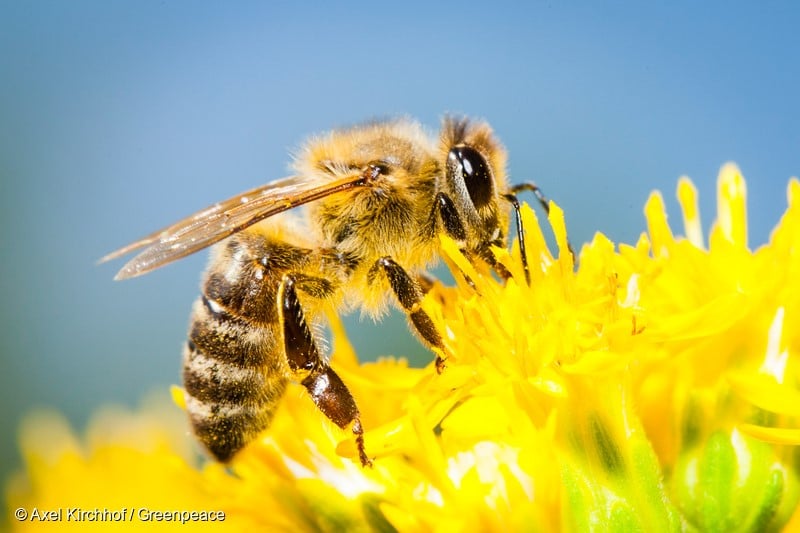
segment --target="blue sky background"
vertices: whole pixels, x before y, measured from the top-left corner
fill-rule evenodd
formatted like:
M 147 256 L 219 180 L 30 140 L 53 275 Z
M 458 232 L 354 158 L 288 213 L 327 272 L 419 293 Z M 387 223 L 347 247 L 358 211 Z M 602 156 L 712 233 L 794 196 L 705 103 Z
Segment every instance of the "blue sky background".
M 751 244 L 764 243 L 784 208 L 787 178 L 800 172 L 800 8 L 796 2 L 766 2 L 738 8 L 726 2 L 670 2 L 668 7 L 641 2 L 526 2 L 390 3 L 194 2 L 18 2 L 0 1 L 0 295 L 0 475 L 5 476 L 17 461 L 14 436 L 20 418 L 34 406 L 55 406 L 81 427 L 93 409 L 111 402 L 135 405 L 145 392 L 179 382 L 180 349 L 206 254 L 200 254 L 145 277 L 123 283 L 111 282 L 118 264 L 95 266 L 94 261 L 105 253 L 212 202 L 286 174 L 288 152 L 310 134 L 375 117 L 409 114 L 434 130 L 445 111 L 489 119 L 510 151 L 510 172 L 515 181 L 534 179 L 565 208 L 572 241 L 578 246 L 600 230 L 616 241 L 633 242 L 645 227 L 641 208 L 650 190 L 662 189 L 674 224 L 681 225 L 673 191 L 678 177 L 688 173 L 699 187 L 705 226 L 712 221 L 717 170 L 725 161 L 738 161 L 748 181 Z M 348 321 L 352 340 L 364 358 L 393 353 L 428 361 L 430 357 L 406 332 L 402 318 L 395 316 L 378 326 Z

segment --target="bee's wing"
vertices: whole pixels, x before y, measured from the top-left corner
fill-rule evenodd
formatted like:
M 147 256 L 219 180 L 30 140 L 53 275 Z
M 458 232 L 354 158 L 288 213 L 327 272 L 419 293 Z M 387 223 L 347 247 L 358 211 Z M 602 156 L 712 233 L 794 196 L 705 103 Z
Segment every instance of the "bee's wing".
M 119 280 L 139 276 L 205 248 L 255 223 L 281 212 L 350 188 L 366 184 L 367 180 L 363 174 L 355 173 L 345 177 L 321 183 L 319 177 L 294 176 L 274 181 L 208 207 L 168 227 L 147 236 L 101 258 L 100 263 L 117 258 L 135 250 L 145 248 L 122 268 L 114 278 Z

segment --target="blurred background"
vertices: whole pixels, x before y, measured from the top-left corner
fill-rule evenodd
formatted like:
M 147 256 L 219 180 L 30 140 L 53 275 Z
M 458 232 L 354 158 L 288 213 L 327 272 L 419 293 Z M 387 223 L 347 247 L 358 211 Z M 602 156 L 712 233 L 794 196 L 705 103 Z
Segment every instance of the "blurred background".
M 512 180 L 535 180 L 565 208 L 572 243 L 579 246 L 600 230 L 617 242 L 634 242 L 645 228 L 642 207 L 651 189 L 662 189 L 676 232 L 682 227 L 674 193 L 677 177 L 687 173 L 697 184 L 706 229 L 715 214 L 715 180 L 721 164 L 736 160 L 748 181 L 751 246 L 763 244 L 785 208 L 787 178 L 800 172 L 800 39 L 800 3 L 770 2 L 744 8 L 722 3 L 671 2 L 667 8 L 633 2 L 555 4 L 540 2 L 377 3 L 236 2 L 1 2 L 0 7 L 0 291 L 0 480 L 19 465 L 15 434 L 21 418 L 35 406 L 56 407 L 80 429 L 96 407 L 114 402 L 134 406 L 146 392 L 180 382 L 180 350 L 206 258 L 204 252 L 142 278 L 120 283 L 111 281 L 121 262 L 96 267 L 95 260 L 108 252 L 211 203 L 286 174 L 289 153 L 310 134 L 376 117 L 411 115 L 435 131 L 444 112 L 462 113 L 488 119 L 509 149 Z M 426 365 L 431 356 L 408 334 L 402 317 L 396 314 L 379 325 L 347 319 L 348 332 L 362 359 L 393 353 Z

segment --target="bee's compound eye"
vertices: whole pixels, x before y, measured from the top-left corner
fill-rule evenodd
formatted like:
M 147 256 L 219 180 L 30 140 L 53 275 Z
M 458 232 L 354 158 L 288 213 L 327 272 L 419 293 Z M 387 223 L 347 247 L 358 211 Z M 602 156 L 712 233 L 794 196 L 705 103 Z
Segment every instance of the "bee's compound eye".
M 468 146 L 459 146 L 451 149 L 448 156 L 451 163 L 455 163 L 460 167 L 462 176 L 471 200 L 475 207 L 479 208 L 487 204 L 491 201 L 493 192 L 493 179 L 491 171 L 485 158 L 476 150 Z

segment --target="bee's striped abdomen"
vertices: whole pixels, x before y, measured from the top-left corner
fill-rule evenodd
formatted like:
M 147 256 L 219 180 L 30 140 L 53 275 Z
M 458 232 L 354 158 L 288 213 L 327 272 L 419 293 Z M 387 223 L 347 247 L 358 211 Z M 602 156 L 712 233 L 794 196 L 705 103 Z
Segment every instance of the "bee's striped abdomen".
M 196 303 L 190 332 L 184 352 L 183 377 L 189 416 L 196 435 L 218 460 L 226 461 L 268 425 L 286 386 L 285 372 L 279 367 L 281 359 L 268 351 L 276 349 L 275 328 L 247 326 L 225 311 L 214 312 L 214 305 L 204 295 Z
M 220 260 L 212 261 L 202 286 L 202 295 L 194 304 L 189 334 L 184 353 L 183 374 L 187 409 L 194 431 L 199 439 L 219 461 L 227 461 L 270 424 L 287 384 L 288 371 L 283 347 L 276 299 L 283 273 L 289 268 L 300 265 L 270 265 L 269 259 L 275 247 L 287 244 L 271 242 L 262 236 L 243 233 L 233 237 L 219 250 Z

